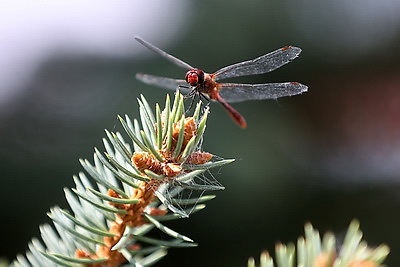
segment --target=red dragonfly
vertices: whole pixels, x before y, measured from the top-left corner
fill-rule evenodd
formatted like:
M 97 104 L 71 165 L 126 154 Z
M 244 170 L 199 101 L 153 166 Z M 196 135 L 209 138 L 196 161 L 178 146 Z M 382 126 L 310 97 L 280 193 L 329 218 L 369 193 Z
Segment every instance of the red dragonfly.
M 176 79 L 163 77 L 140 73 L 136 74 L 136 78 L 147 84 L 169 89 L 186 88 L 192 89 L 188 95 L 189 97 L 198 94 L 211 100 L 219 102 L 237 124 L 243 128 L 247 126 L 245 119 L 241 114 L 228 104 L 228 102 L 238 102 L 250 100 L 276 99 L 280 97 L 296 95 L 307 91 L 308 86 L 295 82 L 270 83 L 258 84 L 218 83 L 218 80 L 234 77 L 259 74 L 270 72 L 288 63 L 300 55 L 301 49 L 293 46 L 287 46 L 251 60 L 245 61 L 222 68 L 211 74 L 205 72 L 197 68 L 193 67 L 187 63 L 173 56 L 144 40 L 139 37 L 134 37 L 139 43 L 178 66 L 187 70 L 185 79 Z

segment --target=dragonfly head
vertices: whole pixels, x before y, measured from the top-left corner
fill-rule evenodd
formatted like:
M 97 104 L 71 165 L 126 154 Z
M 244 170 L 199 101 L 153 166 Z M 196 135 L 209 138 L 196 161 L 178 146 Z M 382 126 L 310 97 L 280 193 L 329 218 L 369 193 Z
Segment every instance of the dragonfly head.
M 186 82 L 190 84 L 190 85 L 195 87 L 196 86 L 203 83 L 204 81 L 204 77 L 205 75 L 203 71 L 198 69 L 190 69 L 186 74 L 185 78 Z

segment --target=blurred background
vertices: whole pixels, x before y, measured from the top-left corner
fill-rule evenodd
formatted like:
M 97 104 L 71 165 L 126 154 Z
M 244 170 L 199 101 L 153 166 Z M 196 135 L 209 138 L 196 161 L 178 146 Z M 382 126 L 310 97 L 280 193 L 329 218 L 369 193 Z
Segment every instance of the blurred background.
M 399 263 L 400 235 L 400 79 L 400 0 L 354 0 L 320 1 L 316 0 L 246 1 L 185 1 L 181 0 L 131 1 L 21 1 L 3 0 L 0 4 L 0 189 L 2 242 L 0 256 L 12 260 L 17 253 L 24 253 L 31 238 L 39 235 L 38 225 L 50 221 L 45 214 L 52 205 L 67 207 L 62 189 L 73 186 L 72 175 L 82 171 L 77 158 L 92 159 L 93 147 L 102 148 L 103 128 L 111 130 L 117 125 L 116 115 L 128 113 L 132 118 L 138 115 L 136 98 L 143 93 L 150 103 L 164 102 L 166 91 L 141 84 L 133 77 L 137 71 L 181 79 L 185 72 L 144 48 L 133 39 L 136 34 L 195 66 L 211 72 L 228 65 L 253 58 L 287 45 L 299 46 L 304 50 L 298 59 L 272 73 L 232 80 L 247 83 L 291 81 L 309 85 L 309 92 L 298 96 L 266 101 L 245 102 L 232 105 L 247 118 L 248 128 L 244 130 L 236 126 L 217 104 L 213 104 L 204 142 L 204 150 L 225 158 L 237 158 L 236 162 L 221 169 L 215 176 L 226 188 L 202 211 L 185 220 L 171 222 L 168 226 L 194 239 L 200 246 L 193 249 L 174 249 L 156 266 L 246 266 L 248 257 L 257 256 L 264 248 L 272 251 L 276 242 L 295 241 L 303 232 L 304 223 L 309 221 L 322 232 L 330 230 L 342 236 L 353 217 L 359 219 L 367 241 L 373 246 L 387 242 L 392 252 L 386 263 L 393 267 Z

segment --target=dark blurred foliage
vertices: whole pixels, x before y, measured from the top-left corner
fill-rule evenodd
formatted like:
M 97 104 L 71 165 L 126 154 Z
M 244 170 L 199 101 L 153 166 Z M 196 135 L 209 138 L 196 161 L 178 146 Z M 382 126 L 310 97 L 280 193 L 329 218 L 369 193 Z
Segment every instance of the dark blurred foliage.
M 240 78 L 240 82 L 259 83 L 271 81 L 296 81 L 309 85 L 309 92 L 303 95 L 271 101 L 242 103 L 233 105 L 247 118 L 248 128 L 243 130 L 236 126 L 217 104 L 213 104 L 204 144 L 205 150 L 223 157 L 238 159 L 232 166 L 224 166 L 215 176 L 227 189 L 217 193 L 217 199 L 210 202 L 207 209 L 187 219 L 169 223 L 171 227 L 193 238 L 201 246 L 193 249 L 174 249 L 156 266 L 246 266 L 247 257 L 258 256 L 263 249 L 273 250 L 275 242 L 295 241 L 303 232 L 304 223 L 309 221 L 322 232 L 333 230 L 340 236 L 354 217 L 359 219 L 367 241 L 373 246 L 385 242 L 393 250 L 386 263 L 394 267 L 400 260 L 397 252 L 400 248 L 398 227 L 400 156 L 400 101 L 399 34 L 400 24 L 388 14 L 379 14 L 387 9 L 374 8 L 371 1 L 348 8 L 345 1 L 254 1 L 194 1 L 184 29 L 175 44 L 166 50 L 191 64 L 212 72 L 224 66 L 252 58 L 289 44 L 301 47 L 304 51 L 295 61 L 270 74 Z M 103 129 L 120 129 L 115 114 L 137 115 L 136 97 L 143 93 L 150 103 L 164 102 L 166 91 L 143 85 L 134 79 L 134 73 L 141 72 L 179 78 L 184 71 L 155 56 L 149 60 L 132 58 L 113 60 L 108 57 L 51 57 L 41 67 L 23 95 L 7 106 L 7 112 L 0 118 L 1 200 L 3 204 L 1 226 L 3 230 L 2 255 L 12 259 L 16 253 L 24 253 L 29 240 L 38 234 L 38 225 L 47 221 L 45 213 L 53 205 L 66 206 L 61 188 L 73 186 L 71 175 L 81 171 L 77 158 L 92 158 L 93 146 L 102 148 Z M 140 47 L 143 54 L 152 52 Z M 132 40 L 132 46 L 139 46 Z

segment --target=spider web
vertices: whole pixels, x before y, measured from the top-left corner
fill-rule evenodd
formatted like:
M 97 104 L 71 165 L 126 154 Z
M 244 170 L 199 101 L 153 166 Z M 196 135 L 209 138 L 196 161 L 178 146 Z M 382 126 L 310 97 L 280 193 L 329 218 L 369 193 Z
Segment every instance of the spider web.
M 178 176 L 168 182 L 162 183 L 155 192 L 155 194 L 163 205 L 171 211 L 181 217 L 188 217 L 195 210 L 196 206 L 206 191 L 214 190 L 212 188 L 216 190 L 224 188 L 220 182 L 219 183 L 210 171 L 206 169 L 206 171 L 194 177 L 179 179 L 185 176 Z

